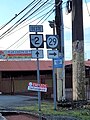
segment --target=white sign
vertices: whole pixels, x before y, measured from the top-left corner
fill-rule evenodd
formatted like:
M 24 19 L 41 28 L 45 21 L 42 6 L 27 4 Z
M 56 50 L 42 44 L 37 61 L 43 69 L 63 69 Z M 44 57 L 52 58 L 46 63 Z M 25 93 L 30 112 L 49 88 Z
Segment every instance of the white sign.
M 47 53 L 48 58 L 51 59 L 58 58 L 59 54 L 58 50 L 48 50 Z
M 43 26 L 41 25 L 29 25 L 29 32 L 43 32 Z
M 36 59 L 37 58 L 44 58 L 43 50 L 32 50 L 32 58 Z
M 58 36 L 56 35 L 46 35 L 46 42 L 47 48 L 57 48 L 58 44 Z
M 43 92 L 47 92 L 47 84 L 42 84 L 34 83 L 30 82 L 28 86 L 28 90 L 37 91 Z
M 43 38 L 43 34 L 30 34 L 30 44 L 31 48 L 43 48 L 44 47 Z

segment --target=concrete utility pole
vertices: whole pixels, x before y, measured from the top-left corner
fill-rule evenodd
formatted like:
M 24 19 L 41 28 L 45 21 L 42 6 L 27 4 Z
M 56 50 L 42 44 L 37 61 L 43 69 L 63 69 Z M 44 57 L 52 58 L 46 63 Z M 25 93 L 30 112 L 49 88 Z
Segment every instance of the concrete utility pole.
M 63 96 L 65 99 L 65 75 L 64 60 L 64 32 L 63 21 L 62 6 L 62 0 L 55 0 L 56 10 L 55 20 L 56 28 L 56 32 L 59 37 L 58 49 L 59 51 L 59 56 L 62 56 L 63 60 L 62 59 L 63 64 L 63 68 L 57 68 L 57 101 L 60 101 L 62 98 Z
M 84 42 L 83 27 L 83 13 L 82 4 L 82 0 L 72 0 L 72 58 L 73 74 L 73 100 L 85 100 L 85 72 L 84 57 Z

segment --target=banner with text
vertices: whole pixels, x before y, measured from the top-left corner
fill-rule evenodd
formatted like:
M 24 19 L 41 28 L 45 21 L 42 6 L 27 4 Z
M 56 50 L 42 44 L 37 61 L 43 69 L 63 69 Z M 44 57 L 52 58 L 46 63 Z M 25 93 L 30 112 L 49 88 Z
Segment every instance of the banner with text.
M 0 50 L 0 59 L 9 60 L 30 60 L 32 56 L 31 51 L 32 50 Z
M 47 92 L 47 84 L 42 84 L 34 83 L 30 82 L 28 86 L 28 90 L 37 91 L 43 92 Z

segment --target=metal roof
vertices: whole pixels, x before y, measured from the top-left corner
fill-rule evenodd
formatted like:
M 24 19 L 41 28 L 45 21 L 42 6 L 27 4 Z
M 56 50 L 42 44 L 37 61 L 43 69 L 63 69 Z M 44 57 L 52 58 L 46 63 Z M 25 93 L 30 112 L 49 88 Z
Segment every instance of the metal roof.
M 33 60 L 29 61 L 0 61 L 0 71 L 33 71 L 37 70 L 37 61 L 31 61 Z M 39 63 L 40 67 L 40 70 L 52 70 L 52 61 L 48 60 L 43 60 L 41 61 L 40 59 Z M 72 63 L 72 61 L 65 61 L 65 65 L 71 65 Z M 85 66 L 90 66 L 90 61 L 88 60 L 89 61 L 85 61 Z
M 0 71 L 33 71 L 37 70 L 37 61 L 0 61 Z M 40 70 L 52 70 L 52 61 L 39 61 Z

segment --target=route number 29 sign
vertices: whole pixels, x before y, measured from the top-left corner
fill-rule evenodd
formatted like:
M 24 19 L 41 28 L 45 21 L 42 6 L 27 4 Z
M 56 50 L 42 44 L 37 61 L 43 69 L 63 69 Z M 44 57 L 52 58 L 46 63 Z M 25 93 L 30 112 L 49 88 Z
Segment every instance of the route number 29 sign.
M 57 48 L 58 44 L 58 36 L 56 35 L 46 35 L 46 42 L 47 48 L 53 48 L 51 49 Z

